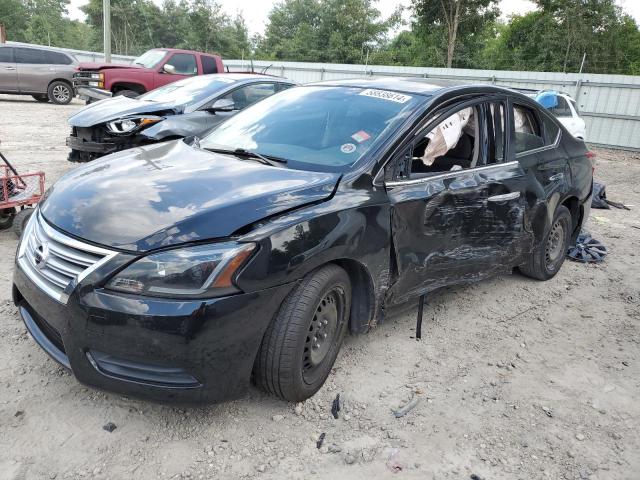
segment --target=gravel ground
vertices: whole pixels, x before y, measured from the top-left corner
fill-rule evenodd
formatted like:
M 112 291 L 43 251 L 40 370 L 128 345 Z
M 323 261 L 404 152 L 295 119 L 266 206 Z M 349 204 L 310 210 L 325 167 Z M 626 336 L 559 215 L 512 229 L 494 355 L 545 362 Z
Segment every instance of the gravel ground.
M 0 232 L 0 453 L 0 479 L 249 478 L 302 478 L 362 479 L 396 477 L 428 479 L 638 479 L 640 474 L 640 257 L 637 252 L 640 238 L 640 154 L 599 149 L 596 177 L 607 184 L 608 198 L 636 206 L 630 210 L 594 210 L 587 229 L 610 248 L 610 257 L 601 265 L 584 265 L 567 262 L 557 277 L 543 284 L 514 274 L 471 286 L 445 289 L 431 296 L 425 311 L 425 332 L 421 343 L 412 338 L 416 312 L 413 305 L 391 315 L 387 322 L 366 335 L 349 337 L 324 388 L 311 400 L 295 406 L 267 396 L 254 389 L 242 400 L 204 407 L 178 408 L 145 402 L 87 388 L 54 363 L 30 338 L 10 300 L 11 274 L 17 240 L 11 231 Z M 63 107 L 37 103 L 29 98 L 0 96 L 0 149 L 23 172 L 40 169 L 46 172 L 48 185 L 73 166 L 66 161 L 66 118 L 82 106 L 79 102 Z M 405 417 L 395 418 L 391 410 L 416 398 L 417 404 Z M 339 392 L 344 406 L 335 420 L 330 412 L 331 402 Z M 110 421 L 118 427 L 110 433 L 102 428 Z M 324 444 L 318 449 L 315 441 L 324 433 Z

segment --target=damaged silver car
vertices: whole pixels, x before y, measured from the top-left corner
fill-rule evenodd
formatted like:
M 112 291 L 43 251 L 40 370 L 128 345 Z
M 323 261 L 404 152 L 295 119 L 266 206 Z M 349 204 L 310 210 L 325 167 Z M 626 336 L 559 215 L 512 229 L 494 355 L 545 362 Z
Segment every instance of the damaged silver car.
M 228 73 L 199 76 L 178 81 L 151 91 L 135 98 L 120 96 L 103 100 L 89 105 L 70 118 L 71 133 L 66 142 L 71 149 L 67 160 L 73 162 L 87 162 L 114 152 L 152 143 L 192 136 L 201 136 L 222 121 L 254 103 L 295 85 L 285 78 L 253 74 L 232 74 Z

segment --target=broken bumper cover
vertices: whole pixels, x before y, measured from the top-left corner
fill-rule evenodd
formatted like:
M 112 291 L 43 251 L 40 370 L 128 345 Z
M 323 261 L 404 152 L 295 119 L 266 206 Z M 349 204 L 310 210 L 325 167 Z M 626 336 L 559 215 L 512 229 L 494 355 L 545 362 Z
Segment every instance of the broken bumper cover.
M 99 142 L 89 141 L 73 136 L 69 136 L 66 140 L 66 144 L 70 149 L 75 150 L 92 153 L 97 153 L 105 155 L 117 151 L 119 148 L 117 144 L 112 142 Z
M 203 301 L 182 301 L 120 295 L 101 289 L 89 290 L 77 287 L 65 306 L 51 298 L 34 285 L 16 264 L 14 272 L 13 297 L 22 318 L 33 338 L 53 359 L 72 371 L 78 380 L 85 384 L 114 392 L 165 402 L 213 402 L 237 398 L 248 388 L 253 365 L 263 334 L 292 285 L 283 285 L 262 291 Z
M 102 89 L 94 87 L 90 87 L 78 85 L 76 85 L 77 94 L 84 99 L 91 99 L 95 101 L 113 97 L 112 92 Z

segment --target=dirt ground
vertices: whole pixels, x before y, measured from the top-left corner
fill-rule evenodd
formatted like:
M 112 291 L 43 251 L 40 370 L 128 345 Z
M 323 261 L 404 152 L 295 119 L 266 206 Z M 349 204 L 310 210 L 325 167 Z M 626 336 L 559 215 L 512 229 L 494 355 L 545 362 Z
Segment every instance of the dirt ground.
M 640 479 L 640 170 L 640 154 L 599 150 L 596 178 L 607 183 L 608 198 L 635 206 L 630 210 L 594 210 L 587 229 L 608 246 L 610 254 L 602 265 L 585 265 L 567 262 L 555 279 L 541 284 L 516 274 L 474 285 L 443 290 L 431 296 L 426 307 L 424 336 L 421 342 L 414 340 L 415 307 L 391 315 L 387 322 L 366 335 L 349 337 L 323 390 L 302 405 L 287 404 L 253 389 L 245 399 L 219 405 L 185 408 L 159 405 L 86 388 L 50 359 L 30 338 L 10 299 L 11 275 L 17 239 L 10 230 L 0 234 L 0 479 L 35 479 L 294 478 L 368 479 L 377 478 L 461 479 Z M 37 103 L 30 98 L 0 96 L 0 149 L 23 172 L 40 169 L 46 172 L 48 185 L 74 166 L 66 161 L 67 118 L 82 106 L 79 102 L 65 107 Z M 419 403 L 405 417 L 395 418 L 391 410 L 416 397 Z M 331 417 L 331 402 L 339 392 L 344 403 L 338 419 Z M 102 429 L 109 421 L 118 426 L 112 433 Z M 326 434 L 321 449 L 315 445 L 321 433 Z

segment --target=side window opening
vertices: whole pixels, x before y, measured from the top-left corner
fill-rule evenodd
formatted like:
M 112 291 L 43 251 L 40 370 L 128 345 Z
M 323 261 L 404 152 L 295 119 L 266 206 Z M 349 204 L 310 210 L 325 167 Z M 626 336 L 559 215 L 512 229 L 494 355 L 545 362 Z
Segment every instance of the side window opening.
M 548 109 L 550 113 L 551 113 L 557 117 L 562 118 L 572 117 L 572 112 L 566 99 L 562 96 L 558 95 L 557 98 L 557 105 L 554 107 Z
M 545 145 L 551 145 L 555 143 L 559 133 L 560 128 L 552 119 L 547 117 L 548 116 L 543 116 L 542 120 L 543 126 L 544 131 Z
M 526 107 L 517 104 L 513 106 L 513 116 L 515 147 L 515 154 L 522 153 L 539 148 L 543 147 L 545 144 L 540 126 L 536 117 L 532 110 Z
M 442 121 L 414 144 L 411 155 L 411 177 L 417 177 L 439 172 L 455 171 L 475 167 L 478 162 L 479 154 L 479 105 L 459 110 Z
M 174 67 L 176 74 L 187 75 L 197 75 L 197 66 L 195 56 L 191 54 L 175 53 L 166 63 Z
M 218 73 L 217 63 L 215 58 L 210 56 L 203 55 L 200 57 L 201 59 L 203 71 L 203 74 L 213 74 Z
M 231 100 L 234 102 L 234 110 L 241 110 L 265 98 L 274 94 L 276 90 L 276 87 L 274 83 L 261 83 L 257 84 L 253 84 L 241 87 L 221 98 Z

